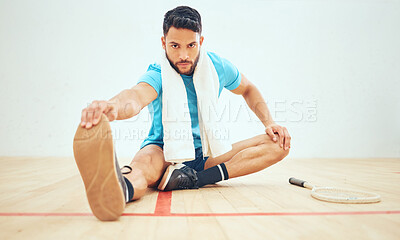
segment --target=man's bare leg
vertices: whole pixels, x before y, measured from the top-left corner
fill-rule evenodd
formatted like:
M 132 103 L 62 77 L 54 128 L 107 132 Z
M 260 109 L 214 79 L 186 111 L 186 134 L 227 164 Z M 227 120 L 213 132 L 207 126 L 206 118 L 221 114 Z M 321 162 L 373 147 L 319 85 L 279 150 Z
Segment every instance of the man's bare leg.
M 275 142 L 266 134 L 261 134 L 249 139 L 237 142 L 232 145 L 232 150 L 218 157 L 208 159 L 205 164 L 205 170 L 219 164 L 224 163 L 229 174 L 229 178 L 233 178 L 257 172 L 266 168 L 278 162 L 288 155 L 289 149 L 285 150 L 279 146 L 279 135 L 275 134 L 278 140 Z
M 232 150 L 216 158 L 209 158 L 205 163 L 204 170 L 196 170 L 180 165 L 169 166 L 161 180 L 158 188 L 165 191 L 181 189 L 196 188 L 201 187 L 208 184 L 212 184 L 220 181 L 253 173 L 264 169 L 278 162 L 288 155 L 289 150 L 284 150 L 284 148 L 280 147 L 279 137 L 276 133 L 277 142 L 273 141 L 270 136 L 266 134 L 262 134 L 249 139 L 238 142 L 232 145 Z
M 171 164 L 165 161 L 162 148 L 158 146 L 153 144 L 149 144 L 138 151 L 130 164 L 133 171 L 128 174 L 123 174 L 131 183 L 134 189 L 134 193 L 133 200 L 136 200 L 142 197 L 145 193 L 148 187 L 152 187 L 156 186 L 158 182 L 164 173 L 166 168 Z

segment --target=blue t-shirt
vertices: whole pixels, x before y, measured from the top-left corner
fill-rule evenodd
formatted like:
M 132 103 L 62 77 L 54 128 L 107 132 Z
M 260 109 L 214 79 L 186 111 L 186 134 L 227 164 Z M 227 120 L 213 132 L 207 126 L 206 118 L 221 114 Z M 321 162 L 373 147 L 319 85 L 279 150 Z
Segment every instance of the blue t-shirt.
M 140 149 L 149 144 L 155 144 L 163 148 L 163 136 L 162 113 L 162 89 L 161 66 L 158 64 L 151 64 L 148 68 L 146 73 L 139 79 L 138 83 L 145 82 L 152 86 L 156 91 L 159 96 L 148 105 L 148 109 L 151 116 L 152 122 L 148 136 L 142 143 Z M 218 75 L 220 83 L 219 96 L 224 87 L 229 90 L 233 90 L 239 86 L 241 81 L 241 74 L 235 66 L 227 60 L 214 53 L 207 52 L 208 56 L 210 57 Z M 192 132 L 195 149 L 202 147 L 201 145 L 200 132 L 198 118 L 197 97 L 193 82 L 193 76 L 181 75 L 185 85 L 186 89 L 191 120 Z

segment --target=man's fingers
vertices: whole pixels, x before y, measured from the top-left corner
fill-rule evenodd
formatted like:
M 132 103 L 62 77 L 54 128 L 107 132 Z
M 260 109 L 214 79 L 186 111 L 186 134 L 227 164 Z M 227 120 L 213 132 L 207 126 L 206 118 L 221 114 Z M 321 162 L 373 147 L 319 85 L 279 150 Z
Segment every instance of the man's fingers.
M 91 128 L 93 124 L 92 120 L 93 122 L 93 119 L 94 109 L 90 108 L 87 111 L 87 117 L 86 128 Z
M 86 117 L 87 113 L 86 108 L 82 110 L 81 119 L 81 125 L 83 128 L 86 124 L 86 120 L 87 122 Z
M 81 118 L 81 122 L 80 124 L 81 126 L 89 129 L 93 126 L 97 125 L 100 121 L 101 120 L 101 116 L 103 113 L 106 114 L 109 119 L 115 120 L 117 117 L 117 110 L 115 110 L 116 106 L 108 103 L 110 102 L 106 101 L 93 101 L 90 105 L 82 110 Z
M 285 145 L 284 149 L 286 150 L 290 148 L 290 145 L 291 137 L 287 129 L 285 128 L 284 127 L 285 139 Z
M 107 112 L 108 108 L 107 103 L 105 101 L 101 101 L 100 103 L 99 101 L 95 109 L 94 114 L 93 121 L 93 125 L 97 125 L 99 123 L 102 114 Z
M 114 105 L 109 105 L 108 110 L 107 109 L 106 115 L 108 119 L 110 122 L 116 120 L 118 116 L 118 114 Z
M 275 133 L 277 133 L 279 137 L 279 144 L 282 149 L 286 150 L 290 148 L 291 135 L 290 137 L 288 130 L 284 127 L 280 126 L 276 124 L 270 124 L 265 130 L 268 135 L 276 142 L 276 137 Z
M 96 110 L 98 110 L 99 105 L 97 101 L 93 101 L 89 106 L 87 109 L 87 115 L 86 128 L 91 128 L 93 126 L 95 115 Z
M 265 130 L 268 136 L 269 135 L 275 143 L 277 140 L 275 135 L 274 132 L 271 127 L 267 127 Z
M 284 148 L 283 147 L 283 145 L 285 137 L 284 130 L 283 132 L 282 128 L 278 128 L 277 130 L 279 137 L 279 141 L 280 147 Z
M 117 103 L 109 102 L 107 104 L 107 111 L 106 109 L 105 113 L 107 117 L 110 122 L 116 120 L 118 116 L 118 112 L 116 104 Z
M 117 116 L 115 112 L 111 111 L 110 110 L 107 114 L 106 112 L 106 116 L 110 122 L 116 120 Z

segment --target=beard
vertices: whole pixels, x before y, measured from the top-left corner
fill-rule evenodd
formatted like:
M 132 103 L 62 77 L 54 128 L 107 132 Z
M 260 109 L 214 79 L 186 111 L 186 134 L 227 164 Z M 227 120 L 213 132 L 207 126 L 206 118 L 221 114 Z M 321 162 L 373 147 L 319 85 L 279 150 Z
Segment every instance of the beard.
M 194 61 L 190 61 L 184 60 L 186 61 L 180 61 L 175 63 L 169 58 L 167 53 L 165 51 L 165 54 L 172 68 L 178 73 L 184 75 L 189 75 L 189 76 L 193 74 L 196 67 L 198 63 L 200 55 L 200 52 L 199 52 Z M 177 65 L 183 63 L 187 63 L 191 64 L 191 65 L 190 69 L 184 72 L 180 71 Z

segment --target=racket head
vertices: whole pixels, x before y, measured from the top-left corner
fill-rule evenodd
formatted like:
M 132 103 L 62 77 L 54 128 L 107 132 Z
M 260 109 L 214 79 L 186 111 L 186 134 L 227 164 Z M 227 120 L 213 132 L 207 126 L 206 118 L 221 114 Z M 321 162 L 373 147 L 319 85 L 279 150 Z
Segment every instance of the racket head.
M 381 200 L 380 196 L 377 194 L 363 191 L 331 187 L 314 187 L 311 192 L 311 196 L 319 200 L 330 202 L 341 203 L 373 203 L 380 202 Z

